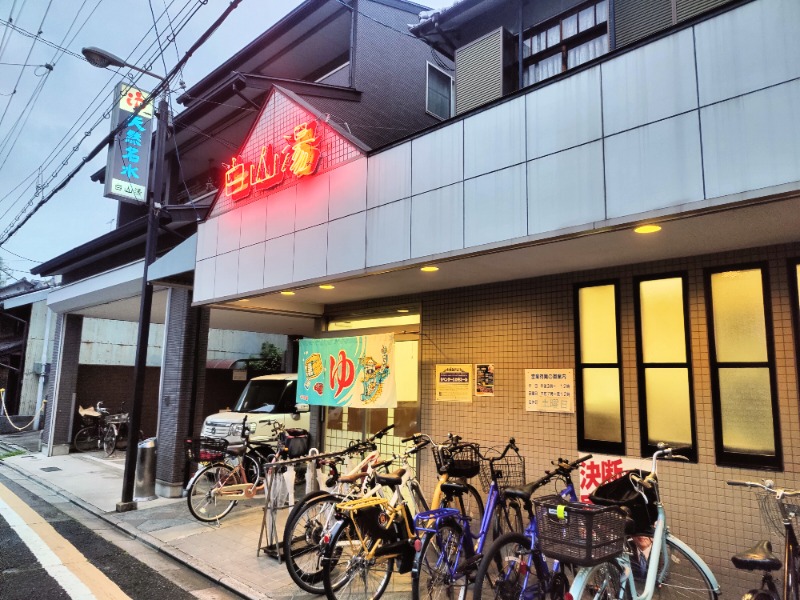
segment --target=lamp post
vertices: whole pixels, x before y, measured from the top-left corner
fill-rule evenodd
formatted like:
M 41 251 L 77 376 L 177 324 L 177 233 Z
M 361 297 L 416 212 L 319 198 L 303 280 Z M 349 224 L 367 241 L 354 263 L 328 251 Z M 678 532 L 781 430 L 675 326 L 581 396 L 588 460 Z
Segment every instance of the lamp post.
M 116 512 L 135 510 L 137 505 L 133 498 L 137 449 L 143 403 L 147 352 L 152 304 L 153 286 L 148 280 L 148 268 L 155 261 L 158 229 L 156 208 L 162 205 L 163 170 L 168 122 L 168 104 L 166 100 L 166 78 L 130 64 L 110 53 L 94 47 L 82 48 L 82 53 L 89 63 L 97 68 L 118 67 L 126 67 L 161 80 L 165 91 L 159 100 L 157 111 L 157 126 L 153 165 L 153 183 L 152 194 L 148 193 L 146 199 L 147 216 L 146 243 L 142 280 L 140 309 L 134 370 L 134 381 L 133 400 L 129 415 L 128 440 L 126 452 L 121 501 L 116 504 Z

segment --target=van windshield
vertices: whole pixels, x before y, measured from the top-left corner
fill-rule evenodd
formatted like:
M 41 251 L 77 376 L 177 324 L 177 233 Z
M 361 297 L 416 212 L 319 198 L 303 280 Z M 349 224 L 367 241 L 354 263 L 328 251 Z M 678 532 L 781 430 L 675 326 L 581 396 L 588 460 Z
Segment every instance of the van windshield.
M 234 409 L 235 412 L 275 413 L 280 414 L 293 412 L 295 403 L 296 380 L 251 380 L 244 389 Z

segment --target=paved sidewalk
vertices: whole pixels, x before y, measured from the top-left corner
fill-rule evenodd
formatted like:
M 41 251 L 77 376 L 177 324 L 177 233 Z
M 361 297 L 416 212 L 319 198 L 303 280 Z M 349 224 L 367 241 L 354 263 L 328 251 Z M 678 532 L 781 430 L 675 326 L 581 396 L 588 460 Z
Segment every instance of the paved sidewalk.
M 241 502 L 218 524 L 202 524 L 190 516 L 185 498 L 171 499 L 162 498 L 138 504 L 138 510 L 125 513 L 116 513 L 115 507 L 121 496 L 124 454 L 107 459 L 103 453 L 79 453 L 48 458 L 39 452 L 26 452 L 0 461 L 0 469 L 12 469 L 103 519 L 129 535 L 172 557 L 246 598 L 280 600 L 317 598 L 299 590 L 288 576 L 285 566 L 262 552 L 257 556 L 264 501 L 263 496 Z M 23 440 L 28 441 L 31 435 L 21 437 L 17 435 L 0 437 L 0 456 L 13 449 L 22 450 Z M 283 509 L 279 511 L 278 532 L 282 536 L 283 525 L 290 509 Z

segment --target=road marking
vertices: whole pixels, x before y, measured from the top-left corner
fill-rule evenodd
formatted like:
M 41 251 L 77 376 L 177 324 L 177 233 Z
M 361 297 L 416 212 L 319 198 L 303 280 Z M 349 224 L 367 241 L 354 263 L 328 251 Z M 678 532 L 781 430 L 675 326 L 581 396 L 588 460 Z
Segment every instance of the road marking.
M 28 547 L 42 566 L 59 584 L 73 600 L 131 600 L 118 586 L 95 567 L 68 541 L 64 538 L 42 517 L 4 486 L 0 483 L 0 514 Z

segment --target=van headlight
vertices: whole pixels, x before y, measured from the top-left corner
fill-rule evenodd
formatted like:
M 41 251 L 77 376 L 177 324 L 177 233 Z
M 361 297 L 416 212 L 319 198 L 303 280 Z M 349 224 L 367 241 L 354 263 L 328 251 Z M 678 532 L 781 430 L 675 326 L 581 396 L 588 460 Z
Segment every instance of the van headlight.
M 230 434 L 228 435 L 242 437 L 243 426 L 240 422 L 240 424 L 235 425 L 231 425 Z

